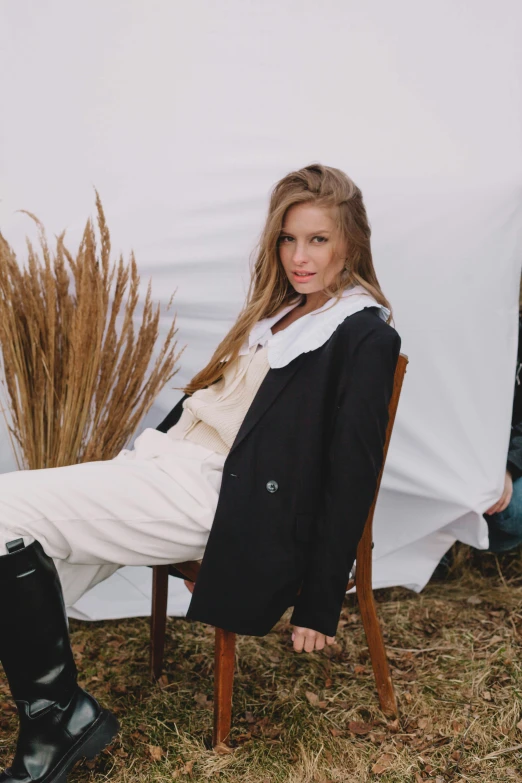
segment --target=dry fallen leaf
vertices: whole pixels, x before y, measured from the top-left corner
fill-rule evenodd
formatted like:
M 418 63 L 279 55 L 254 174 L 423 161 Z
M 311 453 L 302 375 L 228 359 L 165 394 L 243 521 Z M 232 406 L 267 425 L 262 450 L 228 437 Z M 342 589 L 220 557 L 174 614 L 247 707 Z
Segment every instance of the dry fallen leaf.
M 219 755 L 226 755 L 234 753 L 234 749 L 222 742 L 214 746 L 214 752 Z
M 482 692 L 482 698 L 487 701 L 492 701 L 492 697 L 490 692 L 489 691 L 486 691 Z
M 160 761 L 164 753 L 163 749 L 159 746 L 148 745 L 148 749 L 149 755 L 153 761 Z
M 394 757 L 390 754 L 383 754 L 372 767 L 372 771 L 376 774 L 380 774 L 389 769 L 394 759 Z
M 194 693 L 194 701 L 201 707 L 205 709 L 213 709 L 213 700 L 208 698 L 206 694 L 200 693 Z
M 333 737 L 337 737 L 344 736 L 344 731 L 337 729 L 333 727 L 330 727 L 330 733 L 331 733 Z
M 365 735 L 370 733 L 374 727 L 369 723 L 354 721 L 349 721 L 348 724 L 348 729 L 353 733 L 359 735 Z
M 306 691 L 305 695 L 307 699 L 312 706 L 317 706 L 319 703 L 319 696 L 316 694 L 310 691 Z
M 267 727 L 262 729 L 262 732 L 263 736 L 273 739 L 280 737 L 281 731 L 282 730 L 278 727 Z
M 494 635 L 489 641 L 486 647 L 489 647 L 493 645 L 503 641 L 502 637 L 498 635 Z
M 476 595 L 471 595 L 467 600 L 468 603 L 474 605 L 478 605 L 482 603 L 483 599 Z

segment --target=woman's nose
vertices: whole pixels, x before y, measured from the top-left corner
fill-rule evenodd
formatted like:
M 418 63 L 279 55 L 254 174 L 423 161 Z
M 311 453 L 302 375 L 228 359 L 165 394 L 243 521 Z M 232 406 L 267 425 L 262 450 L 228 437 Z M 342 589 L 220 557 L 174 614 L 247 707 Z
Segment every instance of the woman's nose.
M 306 246 L 295 243 L 294 249 L 293 262 L 299 264 L 306 263 L 308 260 L 308 256 Z

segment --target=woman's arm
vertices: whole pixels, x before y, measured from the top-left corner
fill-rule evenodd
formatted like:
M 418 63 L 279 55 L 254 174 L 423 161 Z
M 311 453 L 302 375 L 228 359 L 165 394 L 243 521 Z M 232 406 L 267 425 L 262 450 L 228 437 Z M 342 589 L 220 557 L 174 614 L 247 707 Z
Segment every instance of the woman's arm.
M 352 565 L 355 559 L 356 551 L 377 487 L 377 482 L 383 460 L 383 452 L 389 416 L 388 409 L 392 394 L 395 371 L 402 340 L 393 328 L 383 333 L 369 335 L 358 348 L 353 362 L 346 368 L 342 381 L 344 392 L 338 406 L 330 449 L 326 483 L 317 528 L 317 539 L 290 622 L 301 628 L 312 629 L 331 638 L 335 635 Z

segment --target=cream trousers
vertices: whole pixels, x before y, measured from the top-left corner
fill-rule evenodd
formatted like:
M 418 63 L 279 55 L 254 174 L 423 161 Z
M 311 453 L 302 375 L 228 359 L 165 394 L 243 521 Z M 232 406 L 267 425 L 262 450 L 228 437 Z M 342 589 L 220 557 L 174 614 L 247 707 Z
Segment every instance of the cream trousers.
M 161 565 L 202 558 L 216 510 L 225 457 L 187 440 L 175 440 L 153 429 L 147 429 L 136 439 L 133 450 L 124 449 L 115 459 L 62 467 L 0 474 L 0 556 L 6 553 L 5 543 L 21 537 L 27 545 L 36 539 L 55 561 L 63 587 L 66 605 L 72 605 L 89 589 L 122 566 Z

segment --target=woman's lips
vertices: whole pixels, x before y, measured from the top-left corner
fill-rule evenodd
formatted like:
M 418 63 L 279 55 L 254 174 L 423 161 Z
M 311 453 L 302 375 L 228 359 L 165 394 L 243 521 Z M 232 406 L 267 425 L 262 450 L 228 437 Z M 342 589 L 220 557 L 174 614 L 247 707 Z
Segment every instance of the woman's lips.
M 291 272 L 295 280 L 302 283 L 307 282 L 312 279 L 315 274 L 315 273 L 299 274 L 295 272 Z

